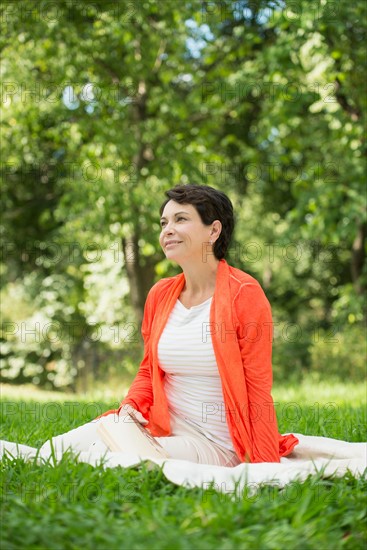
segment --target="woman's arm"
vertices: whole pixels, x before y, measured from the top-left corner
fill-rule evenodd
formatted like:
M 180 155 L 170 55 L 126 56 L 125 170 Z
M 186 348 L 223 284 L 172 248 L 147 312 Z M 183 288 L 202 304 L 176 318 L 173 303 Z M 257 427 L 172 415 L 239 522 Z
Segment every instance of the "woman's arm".
M 144 343 L 144 355 L 137 374 L 126 396 L 121 403 L 118 412 L 122 409 L 123 405 L 128 404 L 132 406 L 138 411 L 148 420 L 149 410 L 153 402 L 153 394 L 151 378 L 150 348 L 149 343 L 152 323 L 154 316 L 155 307 L 154 302 L 154 285 L 148 294 L 145 304 L 141 331 Z
M 103 416 L 111 414 L 123 414 L 124 405 L 129 405 L 142 414 L 147 421 L 149 414 L 149 409 L 153 402 L 153 393 L 151 379 L 149 344 L 151 327 L 154 316 L 155 305 L 154 304 L 154 285 L 148 294 L 145 304 L 141 331 L 144 343 L 144 354 L 138 372 L 135 377 L 126 396 L 122 401 L 118 409 L 113 409 L 106 411 L 95 419 L 96 420 Z
M 256 282 L 243 285 L 236 299 L 236 310 L 240 327 L 239 334 L 239 343 L 246 383 L 248 399 L 246 415 L 249 420 L 252 438 L 252 456 L 251 462 L 279 462 L 279 435 L 273 401 L 271 394 L 272 382 L 272 347 L 273 329 L 271 307 L 260 285 Z

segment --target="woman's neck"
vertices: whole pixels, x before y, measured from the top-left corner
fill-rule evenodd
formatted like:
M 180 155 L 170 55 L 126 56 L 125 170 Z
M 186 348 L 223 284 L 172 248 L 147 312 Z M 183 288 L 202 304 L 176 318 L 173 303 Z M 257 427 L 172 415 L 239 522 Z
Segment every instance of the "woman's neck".
M 217 259 L 212 259 L 204 264 L 203 262 L 182 266 L 185 279 L 185 284 L 181 292 L 190 298 L 197 298 L 204 297 L 204 298 L 213 294 L 216 284 L 216 279 L 219 262 Z

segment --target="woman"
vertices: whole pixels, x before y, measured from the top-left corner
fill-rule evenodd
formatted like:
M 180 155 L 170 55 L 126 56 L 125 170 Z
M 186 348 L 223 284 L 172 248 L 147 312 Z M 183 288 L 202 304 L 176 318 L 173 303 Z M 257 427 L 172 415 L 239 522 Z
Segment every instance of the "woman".
M 178 264 L 183 270 L 179 275 L 162 279 L 151 288 L 146 301 L 142 326 L 144 345 L 144 355 L 139 371 L 119 409 L 106 412 L 94 421 L 52 439 L 55 449 L 71 447 L 77 451 L 89 450 L 92 446 L 104 449 L 95 429 L 101 417 L 110 414 L 124 415 L 128 411 L 134 410 L 139 421 L 145 425 L 172 457 L 213 465 L 234 466 L 242 462 L 277 462 L 292 451 L 298 441 L 293 435 L 279 435 L 271 393 L 272 377 L 271 357 L 272 347 L 272 322 L 270 305 L 259 283 L 248 274 L 228 264 L 224 258 L 230 243 L 234 227 L 233 205 L 225 194 L 208 186 L 190 184 L 177 186 L 166 192 L 167 198 L 160 208 L 161 220 L 160 244 L 167 258 Z M 46 442 L 42 449 L 50 449 L 50 442 Z

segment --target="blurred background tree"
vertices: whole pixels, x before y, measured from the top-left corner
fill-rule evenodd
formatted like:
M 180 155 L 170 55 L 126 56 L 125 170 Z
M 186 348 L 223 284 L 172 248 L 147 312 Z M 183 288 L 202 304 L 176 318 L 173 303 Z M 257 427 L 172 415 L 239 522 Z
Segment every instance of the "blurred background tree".
M 2 380 L 18 383 L 29 381 L 47 388 L 85 389 L 97 380 L 130 380 L 140 364 L 142 344 L 139 332 L 146 293 L 157 279 L 181 271 L 166 260 L 158 244 L 159 210 L 165 190 L 180 182 L 209 184 L 228 193 L 236 207 L 237 227 L 227 260 L 258 278 L 272 305 L 275 324 L 274 367 L 276 379 L 300 378 L 305 375 L 363 378 L 364 373 L 366 305 L 364 300 L 366 285 L 365 143 L 363 137 L 366 113 L 365 78 L 366 2 L 325 2 L 236 1 L 209 2 L 168 0 L 59 2 L 20 1 L 2 4 L 2 193 L 4 210 L 1 222 L 2 244 Z

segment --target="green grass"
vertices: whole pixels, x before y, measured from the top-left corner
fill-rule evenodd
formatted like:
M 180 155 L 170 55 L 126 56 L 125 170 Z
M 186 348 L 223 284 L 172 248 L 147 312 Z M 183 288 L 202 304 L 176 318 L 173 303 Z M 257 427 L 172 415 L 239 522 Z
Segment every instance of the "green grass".
M 103 469 L 102 465 L 95 467 L 77 462 L 67 453 L 55 468 L 51 460 L 42 465 L 20 459 L 3 459 L 1 466 L 1 485 L 2 517 L 1 548 L 5 550 L 23 548 L 82 549 L 238 549 L 242 548 L 267 549 L 289 548 L 294 549 L 357 549 L 366 547 L 366 476 L 357 480 L 349 474 L 341 478 L 323 478 L 311 475 L 304 483 L 294 482 L 282 490 L 264 485 L 255 494 L 227 495 L 210 488 L 186 489 L 168 482 L 159 467 L 148 468 L 144 462 L 133 468 Z M 366 414 L 363 385 L 317 384 L 306 383 L 298 387 L 274 388 L 280 431 L 324 435 L 350 441 L 365 441 Z M 49 437 L 66 431 L 94 418 L 98 413 L 115 406 L 118 400 L 109 393 L 107 399 L 101 394 L 82 396 L 19 392 L 3 390 L 1 438 L 38 447 Z

